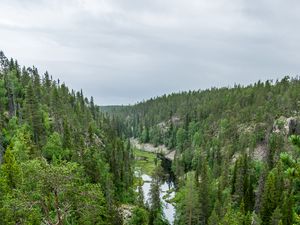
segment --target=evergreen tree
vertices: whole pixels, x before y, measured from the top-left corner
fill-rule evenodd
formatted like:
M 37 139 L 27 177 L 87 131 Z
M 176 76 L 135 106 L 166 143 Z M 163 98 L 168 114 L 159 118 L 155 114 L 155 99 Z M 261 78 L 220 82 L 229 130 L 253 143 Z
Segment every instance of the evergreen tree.
M 36 144 L 39 144 L 43 137 L 44 130 L 41 112 L 40 113 L 40 109 L 37 98 L 36 98 L 34 90 L 32 83 L 29 83 L 26 92 L 25 112 L 25 116 L 26 120 L 29 124 L 32 129 L 34 140 Z
M 271 171 L 268 176 L 267 179 L 264 190 L 264 193 L 262 199 L 262 204 L 261 213 L 262 225 L 269 225 L 271 217 L 279 202 L 278 200 L 279 200 L 276 196 L 276 190 L 275 177 L 274 172 Z
M 149 223 L 148 216 L 148 212 L 143 208 L 135 207 L 137 208 L 134 208 L 132 217 L 129 222 L 129 224 L 134 225 L 148 225 Z
M 208 220 L 208 225 L 214 225 L 219 224 L 219 218 L 215 211 L 216 210 L 213 210 Z
M 149 212 L 150 210 L 149 217 L 149 225 L 168 225 L 168 223 L 164 217 L 162 205 L 160 198 L 160 177 L 162 172 L 161 171 L 162 168 L 157 166 L 152 176 L 152 178 L 149 196 L 150 203 L 150 207 Z
M 282 215 L 280 211 L 280 209 L 278 206 L 274 211 L 271 217 L 270 222 L 271 225 L 278 225 L 282 224 Z
M 292 225 L 293 223 L 293 206 L 294 204 L 293 199 L 293 195 L 294 194 L 285 192 L 284 194 L 282 206 L 281 213 L 282 213 L 281 222 L 282 220 L 282 225 Z
M 210 187 L 209 174 L 207 162 L 204 161 L 202 166 L 200 175 L 199 192 L 200 212 L 200 224 L 204 224 L 203 225 L 207 224 L 209 216 L 210 216 L 211 212 L 210 192 Z
M 1 173 L 3 173 L 6 182 L 9 188 L 13 189 L 17 188 L 17 187 L 21 181 L 21 172 L 20 167 L 15 159 L 15 158 L 11 151 L 10 146 L 5 152 L 3 165 L 1 165 Z

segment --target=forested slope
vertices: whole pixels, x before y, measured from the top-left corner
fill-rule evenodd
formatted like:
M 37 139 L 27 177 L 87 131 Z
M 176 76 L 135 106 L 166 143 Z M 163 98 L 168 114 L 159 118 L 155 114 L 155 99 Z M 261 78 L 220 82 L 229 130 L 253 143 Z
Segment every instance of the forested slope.
M 8 60 L 0 51 L 0 224 L 6 225 L 15 224 L 122 224 L 122 219 L 119 214 L 119 204 L 126 202 L 134 202 L 134 197 L 132 185 L 133 180 L 132 155 L 129 144 L 122 139 L 117 129 L 119 125 L 105 116 L 93 102 L 93 98 L 89 99 L 84 97 L 83 93 L 70 90 L 64 83 L 54 80 L 47 72 L 41 76 L 36 68 L 21 68 L 15 60 Z
M 115 117 L 121 118 L 124 122 L 124 131 L 127 136 L 138 138 L 140 142 L 151 143 L 155 145 L 165 144 L 168 148 L 177 150 L 173 166 L 178 182 L 178 192 L 176 196 L 176 224 L 224 224 L 228 225 L 241 224 L 284 225 L 299 224 L 300 202 L 299 174 L 300 170 L 299 160 L 300 132 L 299 108 L 300 96 L 300 79 L 285 77 L 281 80 L 260 82 L 247 86 L 236 85 L 231 88 L 213 88 L 202 91 L 192 91 L 166 95 L 138 103 L 132 106 L 104 107 L 103 110 Z

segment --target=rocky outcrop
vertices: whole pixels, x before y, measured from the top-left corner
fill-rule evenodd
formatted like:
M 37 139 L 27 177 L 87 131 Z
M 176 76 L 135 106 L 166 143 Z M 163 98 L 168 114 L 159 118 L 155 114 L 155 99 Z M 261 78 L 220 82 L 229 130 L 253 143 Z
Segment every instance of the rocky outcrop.
M 290 135 L 295 134 L 299 135 L 300 133 L 300 121 L 299 119 L 295 117 L 292 117 L 287 119 L 287 134 Z
M 175 150 L 170 150 L 164 145 L 160 145 L 156 147 L 154 145 L 147 143 L 138 143 L 140 142 L 136 139 L 132 138 L 130 140 L 132 146 L 136 148 L 144 151 L 158 154 L 158 153 L 163 155 L 170 160 L 174 160 L 175 152 Z
M 253 152 L 253 159 L 256 160 L 262 161 L 266 158 L 268 150 L 267 144 L 266 143 L 262 143 L 258 145 L 257 145 Z
M 119 211 L 119 212 L 123 219 L 124 225 L 129 225 L 129 222 L 132 216 L 132 211 L 133 213 L 134 206 L 130 205 L 129 205 L 124 204 L 120 206 Z
M 174 150 L 172 151 L 171 151 L 167 154 L 165 155 L 165 159 L 166 158 L 172 161 L 174 160 L 176 151 Z
M 171 121 L 169 121 L 176 125 L 178 125 L 180 122 L 180 117 L 174 116 L 172 116 Z
M 287 136 L 289 136 L 293 134 L 295 134 L 299 135 L 300 133 L 300 118 L 296 117 L 291 117 L 287 118 L 283 116 L 282 116 L 274 122 L 272 132 L 277 133 L 281 133 Z

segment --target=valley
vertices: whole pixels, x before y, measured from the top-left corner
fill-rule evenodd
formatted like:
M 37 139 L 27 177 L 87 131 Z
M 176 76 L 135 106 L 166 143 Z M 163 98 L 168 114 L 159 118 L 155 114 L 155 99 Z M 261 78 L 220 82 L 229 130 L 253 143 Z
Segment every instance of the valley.
M 96 106 L 93 97 L 87 98 L 82 91 L 74 91 L 58 80 L 54 80 L 48 73 L 40 74 L 35 67 L 21 67 L 16 60 L 6 58 L 3 52 L 0 53 L 0 224 L 65 225 L 97 224 L 110 225 L 292 225 L 299 224 L 300 218 L 300 163 L 300 114 L 299 101 L 300 79 L 286 76 L 274 82 L 270 80 L 260 81 L 246 86 L 238 85 L 228 87 L 175 93 L 154 98 L 133 105 L 117 106 Z

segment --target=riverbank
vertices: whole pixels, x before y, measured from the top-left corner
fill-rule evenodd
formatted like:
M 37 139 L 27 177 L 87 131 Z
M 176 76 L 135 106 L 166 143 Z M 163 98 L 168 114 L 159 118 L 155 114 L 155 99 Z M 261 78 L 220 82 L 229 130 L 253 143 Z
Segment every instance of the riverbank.
M 132 138 L 131 137 L 130 142 L 133 148 L 141 150 L 145 152 L 154 153 L 159 153 L 163 155 L 164 155 L 164 157 L 172 161 L 174 160 L 175 154 L 175 150 L 170 150 L 164 145 L 154 146 L 153 144 L 147 143 L 141 143 L 137 140 L 139 139 Z
M 155 168 L 155 163 L 157 160 L 156 154 L 149 152 L 143 151 L 139 149 L 135 148 L 133 148 L 133 151 L 135 159 L 135 169 L 141 171 L 139 172 L 144 173 L 150 175 L 151 175 L 153 171 Z

